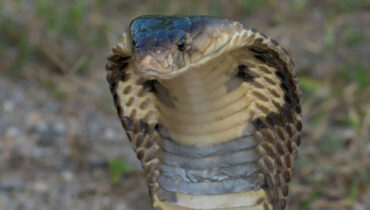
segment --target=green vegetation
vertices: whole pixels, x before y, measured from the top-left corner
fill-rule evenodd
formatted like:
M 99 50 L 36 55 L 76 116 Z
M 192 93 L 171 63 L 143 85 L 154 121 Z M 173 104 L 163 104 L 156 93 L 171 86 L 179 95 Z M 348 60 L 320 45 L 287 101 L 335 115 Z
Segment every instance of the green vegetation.
M 366 37 L 365 33 L 366 29 L 367 31 L 370 29 L 366 28 L 365 29 L 361 28 L 359 29 L 354 26 L 349 26 L 345 28 L 343 32 L 346 43 L 346 44 L 351 46 L 354 45 L 359 45 L 365 43 Z
M 343 148 L 345 141 L 345 139 L 344 139 L 332 134 L 327 134 L 326 136 L 322 137 L 322 140 L 318 142 L 318 149 L 322 152 L 328 154 L 335 154 L 341 151 Z
M 39 79 L 39 84 L 54 95 L 56 98 L 62 100 L 67 98 L 68 94 L 60 88 L 59 87 L 57 83 L 50 81 L 52 80 L 48 80 L 40 78 Z
M 300 209 L 308 209 L 312 203 L 316 200 L 321 197 L 324 191 L 325 184 L 323 183 L 318 183 L 316 184 L 315 185 L 315 189 L 307 199 L 300 203 Z
M 324 37 L 324 43 L 327 48 L 332 48 L 334 46 L 335 40 L 335 32 L 334 25 L 331 23 L 329 22 L 325 24 Z
M 248 15 L 252 14 L 252 10 L 253 11 L 260 8 L 265 8 L 271 6 L 272 2 L 269 0 L 239 0 L 238 3 L 241 7 L 243 11 L 245 11 Z
M 132 172 L 133 170 L 132 166 L 131 166 L 123 159 L 111 159 L 109 163 L 109 169 L 111 177 L 111 180 L 113 184 L 118 184 L 121 182 L 121 178 L 125 175 L 126 175 Z
M 11 75 L 15 76 L 19 75 L 20 71 L 27 62 L 31 60 L 32 56 L 31 56 L 34 49 L 31 45 L 28 37 L 29 31 L 24 26 L 21 22 L 17 22 L 13 20 L 2 12 L 0 7 L 0 30 L 2 34 L 0 37 L 0 46 L 4 46 L 0 48 L 0 54 L 4 59 L 9 57 L 9 53 L 8 49 L 15 49 L 15 56 L 9 59 L 13 61 L 7 73 Z
M 354 179 L 351 184 L 350 187 L 348 195 L 349 200 L 353 202 L 355 202 L 358 194 L 358 192 L 360 185 L 359 181 L 358 181 Z
M 308 76 L 302 75 L 303 76 L 299 76 L 299 82 L 302 89 L 303 95 L 306 97 L 303 99 L 308 99 L 308 95 L 309 96 L 317 92 L 321 87 L 320 81 L 317 80 L 313 78 Z
M 45 0 L 36 0 L 36 14 L 44 23 L 47 30 L 55 33 L 59 36 L 66 36 L 72 39 L 77 40 L 87 45 L 101 45 L 106 44 L 106 38 L 104 35 L 104 31 L 105 27 L 101 25 L 97 24 L 91 25 L 87 23 L 90 21 L 88 17 L 87 10 L 94 5 L 88 5 L 86 0 L 77 1 L 76 3 L 71 3 L 61 4 L 57 2 Z
M 360 61 L 351 61 L 349 62 L 344 64 L 342 68 L 339 69 L 338 74 L 339 78 L 345 83 L 353 83 L 358 85 L 360 91 L 362 91 L 369 88 L 370 86 L 370 68 L 365 67 Z
M 369 7 L 370 6 L 370 2 L 367 0 L 355 0 L 357 1 L 349 0 L 328 0 L 326 3 L 333 9 L 342 12 L 349 12 L 363 8 Z

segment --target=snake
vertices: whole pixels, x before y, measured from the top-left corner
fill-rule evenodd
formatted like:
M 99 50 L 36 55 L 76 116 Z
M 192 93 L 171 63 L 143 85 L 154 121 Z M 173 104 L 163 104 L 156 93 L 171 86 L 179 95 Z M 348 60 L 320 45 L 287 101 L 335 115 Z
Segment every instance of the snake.
M 301 142 L 302 118 L 300 89 L 294 63 L 286 51 L 278 42 L 253 28 L 233 20 L 208 16 L 179 16 L 145 15 L 133 19 L 108 56 L 106 67 L 109 86 L 118 116 L 144 172 L 153 210 L 212 209 L 286 209 L 290 181 L 292 177 L 292 169 L 298 153 L 298 148 Z

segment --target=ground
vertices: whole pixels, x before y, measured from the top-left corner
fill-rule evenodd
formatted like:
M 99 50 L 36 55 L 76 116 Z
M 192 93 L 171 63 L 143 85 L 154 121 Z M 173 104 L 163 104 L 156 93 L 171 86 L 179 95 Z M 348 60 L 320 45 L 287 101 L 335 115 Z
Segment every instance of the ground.
M 150 209 L 144 176 L 116 115 L 105 77 L 104 66 L 108 52 L 133 18 L 143 14 L 203 14 L 226 17 L 247 24 L 272 37 L 285 47 L 295 62 L 303 92 L 303 114 L 304 124 L 303 137 L 290 190 L 289 209 L 370 209 L 370 84 L 370 3 L 365 0 L 338 0 L 318 1 L 296 0 L 192 1 L 133 1 L 115 0 L 107 2 L 99 0 L 66 1 L 62 4 L 45 0 L 3 0 L 0 5 L 0 210 L 43 209 L 105 209 L 109 210 L 134 209 Z

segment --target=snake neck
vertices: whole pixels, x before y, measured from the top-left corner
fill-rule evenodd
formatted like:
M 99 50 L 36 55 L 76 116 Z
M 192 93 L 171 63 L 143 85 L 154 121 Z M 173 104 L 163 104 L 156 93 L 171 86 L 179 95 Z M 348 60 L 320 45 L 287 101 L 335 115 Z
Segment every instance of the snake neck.
M 242 87 L 243 83 L 241 79 L 237 77 L 238 71 L 238 66 L 231 56 L 224 56 L 207 65 L 202 65 L 195 69 L 189 69 L 187 73 L 170 80 L 161 80 L 156 88 L 159 93 L 157 97 L 159 100 L 158 107 L 160 111 L 160 121 L 169 132 L 173 140 L 180 144 L 196 146 L 206 146 L 226 142 L 243 135 L 243 133 L 251 133 L 253 128 L 249 127 L 247 121 L 249 113 L 243 112 L 242 115 L 237 115 L 246 108 L 248 102 L 244 98 L 249 87 Z
M 254 114 L 253 109 L 249 108 L 253 102 L 248 100 L 246 96 L 251 88 L 239 76 L 240 67 L 232 56 L 224 56 L 209 64 L 200 66 L 195 69 L 190 69 L 187 73 L 170 80 L 161 80 L 154 84 L 160 122 L 158 128 L 161 139 L 159 144 L 162 150 L 158 157 L 162 163 L 160 167 L 159 190 L 154 196 L 154 206 L 162 209 L 248 209 L 269 208 L 265 192 L 262 188 L 265 179 L 258 167 L 259 156 L 256 147 L 257 143 L 254 137 L 255 129 L 250 121 Z

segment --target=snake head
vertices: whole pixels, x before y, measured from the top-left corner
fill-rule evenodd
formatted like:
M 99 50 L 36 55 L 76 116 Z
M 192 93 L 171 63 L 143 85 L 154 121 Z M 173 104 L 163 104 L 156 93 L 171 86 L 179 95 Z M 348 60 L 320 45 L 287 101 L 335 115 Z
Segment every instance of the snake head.
M 229 40 L 220 32 L 227 29 L 226 19 L 221 21 L 226 21 L 223 28 L 219 18 L 196 16 L 141 16 L 132 21 L 129 28 L 129 37 L 131 41 L 131 49 L 133 57 L 134 65 L 136 72 L 145 78 L 156 79 L 167 79 L 172 78 L 182 72 L 188 70 L 191 65 L 196 63 L 210 55 L 223 46 Z

